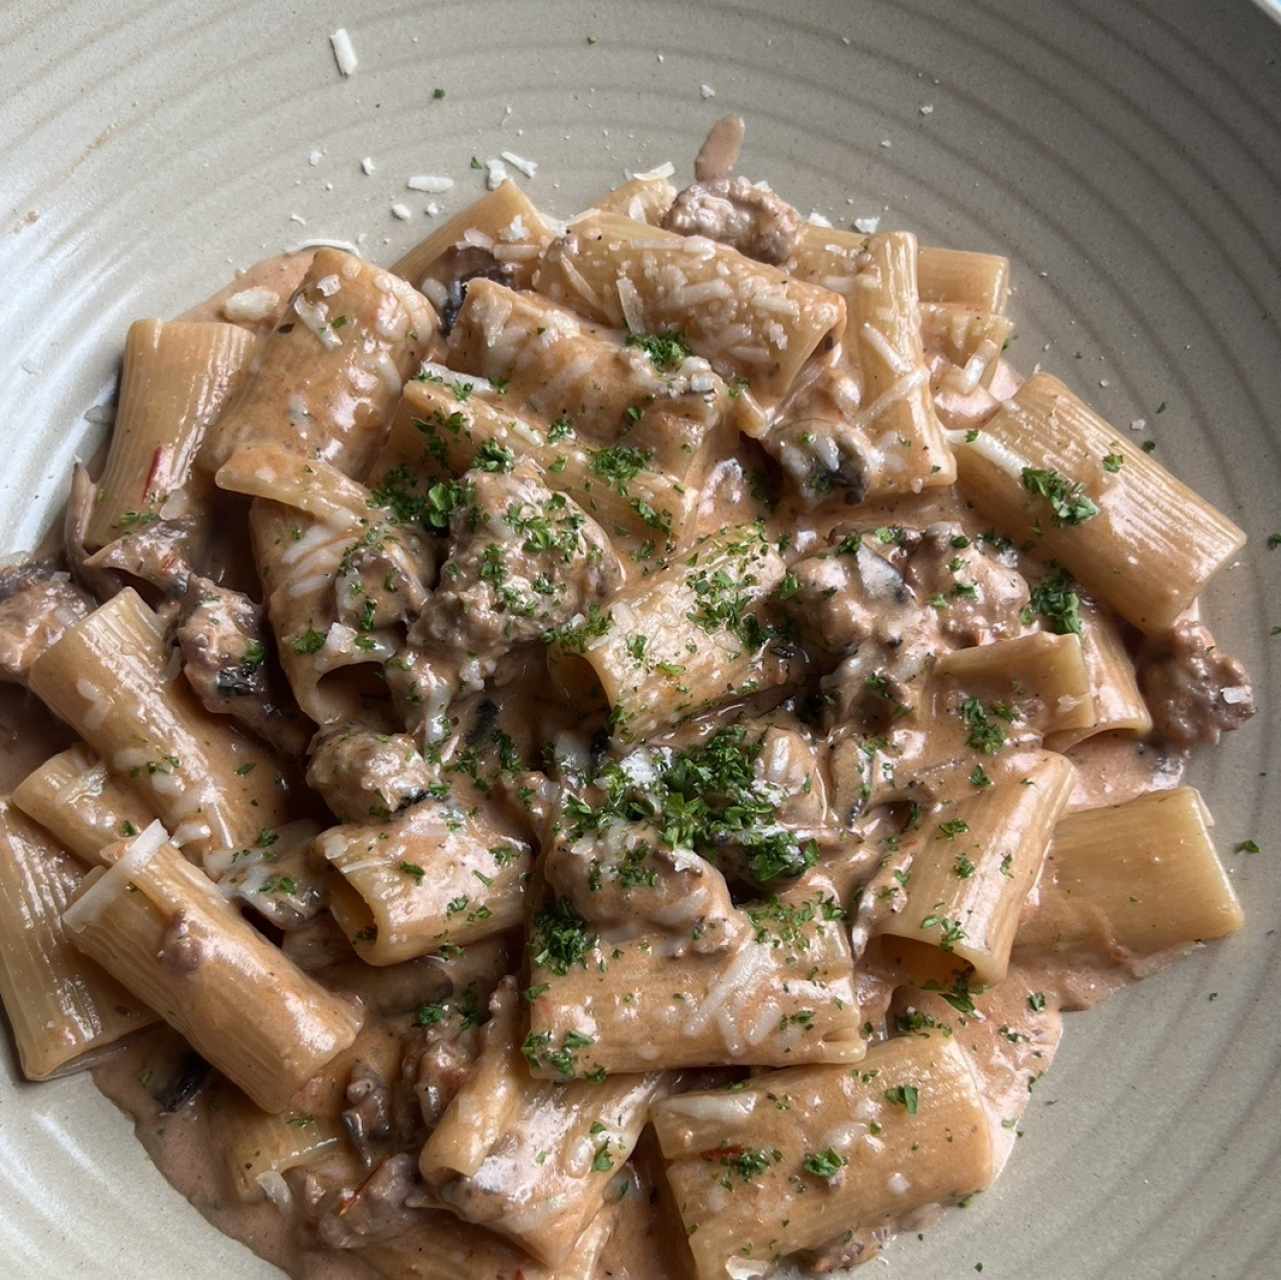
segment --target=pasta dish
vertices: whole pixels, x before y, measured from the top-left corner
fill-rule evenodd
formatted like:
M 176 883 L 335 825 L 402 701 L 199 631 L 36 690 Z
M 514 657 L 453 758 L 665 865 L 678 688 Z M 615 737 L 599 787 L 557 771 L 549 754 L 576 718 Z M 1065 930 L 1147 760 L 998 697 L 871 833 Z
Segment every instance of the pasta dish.
M 387 269 L 330 245 L 265 261 L 177 320 L 138 319 L 128 330 L 110 448 L 74 473 L 58 539 L 0 570 L 0 668 L 23 721 L 0 797 L 0 992 L 24 1073 L 33 1082 L 90 1069 L 173 1184 L 211 1221 L 299 1279 L 726 1280 L 851 1267 L 991 1185 L 1015 1147 L 1022 1115 L 1061 1038 L 1062 1019 L 1243 923 L 1198 792 L 1180 782 L 1187 755 L 1254 713 L 1250 681 L 1198 616 L 1198 596 L 1245 543 L 1244 533 L 1048 371 L 1022 376 L 1007 363 L 1009 261 L 991 254 L 919 245 L 911 232 L 839 230 L 736 172 L 744 125 L 732 116 L 714 126 L 682 191 L 668 167 L 632 178 L 566 224 L 506 179 Z

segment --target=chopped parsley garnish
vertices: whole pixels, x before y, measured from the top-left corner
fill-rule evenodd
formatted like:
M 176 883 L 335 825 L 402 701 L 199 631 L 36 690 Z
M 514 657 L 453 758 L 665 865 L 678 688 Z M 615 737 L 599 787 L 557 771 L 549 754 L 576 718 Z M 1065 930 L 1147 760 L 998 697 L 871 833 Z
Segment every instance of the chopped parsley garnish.
M 1083 635 L 1080 613 L 1080 599 L 1074 588 L 1073 580 L 1061 567 L 1057 567 L 1031 589 L 1029 604 L 1022 610 L 1021 619 L 1025 625 L 1030 625 L 1038 615 L 1044 619 L 1053 633 L 1061 635 L 1070 634 Z
M 300 655 L 307 655 L 316 654 L 325 644 L 325 635 L 313 629 L 309 628 L 295 636 L 291 642 L 294 652 Z
M 638 473 L 648 468 L 652 456 L 648 451 L 630 446 L 618 445 L 595 451 L 591 456 L 591 468 L 593 473 L 604 479 L 612 490 L 626 497 L 630 482 Z
M 1034 1012 L 1043 1012 L 1047 1006 L 1046 998 L 1043 992 L 1036 992 L 1031 994 L 1027 998 L 1027 1004 L 1030 1010 Z
M 720 1163 L 738 1175 L 744 1182 L 748 1182 L 766 1172 L 772 1164 L 777 1163 L 781 1158 L 781 1153 L 776 1149 L 735 1149 L 726 1150 L 720 1157 Z
M 626 340 L 626 345 L 643 349 L 657 370 L 664 372 L 674 371 L 687 358 L 692 354 L 691 349 L 681 334 L 675 331 L 668 331 L 663 333 L 651 335 L 641 334 L 629 334 Z
M 478 449 L 472 464 L 477 469 L 490 473 L 509 473 L 515 465 L 515 454 L 511 449 L 493 440 L 486 440 Z
M 1124 456 L 1118 453 L 1108 453 L 1103 457 L 1102 462 L 1105 471 L 1115 474 L 1119 472 L 1124 462 Z
M 587 957 L 596 943 L 596 935 L 567 899 L 553 898 L 534 917 L 529 948 L 533 962 L 563 977 L 575 966 L 586 967 Z
M 556 644 L 567 653 L 582 654 L 585 650 L 589 641 L 605 635 L 612 625 L 612 613 L 602 612 L 597 606 L 591 605 L 584 622 L 573 625 L 569 624 L 545 633 L 544 640 L 550 644 Z
M 1079 482 L 1070 482 L 1055 470 L 1024 467 L 1022 471 L 1022 484 L 1027 491 L 1046 500 L 1055 514 L 1058 524 L 1068 526 L 1079 525 L 1099 514 L 1099 508 L 1085 493 L 1083 485 Z
M 938 834 L 946 839 L 954 839 L 959 835 L 967 833 L 970 829 L 968 823 L 960 818 L 940 823 L 937 829 Z
M 965 699 L 961 707 L 961 716 L 968 729 L 967 746 L 988 756 L 997 754 L 1005 743 L 1008 732 L 995 720 L 999 713 L 994 709 L 988 710 L 978 698 L 971 697 Z
M 115 523 L 115 526 L 124 530 L 131 531 L 146 527 L 158 522 L 161 518 L 158 513 L 150 511 L 142 512 L 128 511 L 121 514 Z
M 836 1176 L 848 1163 L 847 1159 L 829 1147 L 820 1152 L 807 1154 L 801 1163 L 805 1172 L 828 1181 Z
M 424 868 L 417 864 L 407 861 L 402 861 L 399 865 L 399 870 L 421 884 L 424 879 L 426 873 Z
M 1255 840 L 1251 838 L 1239 842 L 1234 845 L 1234 852 L 1242 852 L 1252 854 L 1257 854 L 1261 852 L 1261 848 Z
M 889 1103 L 904 1107 L 908 1114 L 913 1115 L 918 1114 L 919 1098 L 919 1090 L 917 1086 L 904 1084 L 892 1087 L 884 1091 L 884 1096 Z
M 964 940 L 968 936 L 958 920 L 954 920 L 935 914 L 929 914 L 922 919 L 920 927 L 926 929 L 938 928 L 942 931 L 939 943 L 940 949 L 946 952 L 951 952 L 956 944 Z
M 547 434 L 547 442 L 556 443 L 569 439 L 575 434 L 572 422 L 567 416 L 561 415 L 550 424 Z

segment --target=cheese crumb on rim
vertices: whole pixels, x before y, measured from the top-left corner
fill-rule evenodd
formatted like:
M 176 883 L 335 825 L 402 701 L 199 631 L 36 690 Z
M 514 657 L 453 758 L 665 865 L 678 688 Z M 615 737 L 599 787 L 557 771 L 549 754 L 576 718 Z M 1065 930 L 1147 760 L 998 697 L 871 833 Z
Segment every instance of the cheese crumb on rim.
M 444 175 L 426 174 L 418 174 L 408 178 L 406 183 L 407 189 L 432 194 L 441 194 L 452 189 L 454 185 L 454 180 Z
M 340 74 L 344 77 L 350 77 L 358 67 L 359 62 L 349 34 L 345 28 L 339 28 L 329 36 L 335 60 Z
M 528 178 L 533 179 L 537 173 L 538 163 L 507 150 L 500 152 L 501 158 Z

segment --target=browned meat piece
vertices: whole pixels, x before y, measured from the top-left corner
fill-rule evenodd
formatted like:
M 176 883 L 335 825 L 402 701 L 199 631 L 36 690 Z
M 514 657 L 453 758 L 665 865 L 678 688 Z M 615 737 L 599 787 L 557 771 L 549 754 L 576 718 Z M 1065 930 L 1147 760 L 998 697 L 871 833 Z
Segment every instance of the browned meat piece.
M 834 529 L 827 550 L 798 562 L 791 570 L 796 586 L 784 602 L 804 641 L 824 653 L 844 655 L 837 669 L 821 680 L 830 720 L 838 724 L 855 716 L 865 721 L 869 732 L 881 732 L 915 705 L 927 665 L 936 653 L 951 646 L 940 629 L 938 601 L 921 598 L 906 576 L 909 557 L 922 541 L 919 532 L 892 526 L 867 530 Z
M 756 186 L 744 177 L 721 177 L 710 181 L 694 183 L 679 194 L 664 223 L 668 229 L 687 235 L 701 235 L 731 246 L 747 256 L 769 264 L 785 263 L 795 251 L 802 221 L 796 209 L 768 189 Z
M 859 531 L 842 529 L 832 532 L 827 549 L 793 564 L 784 604 L 806 643 L 828 654 L 845 654 L 868 641 L 890 618 L 900 621 L 924 612 L 902 573 L 906 560 L 906 548 L 917 536 L 914 531 L 889 529 Z
M 0 568 L 0 679 L 23 684 L 31 664 L 63 636 L 67 630 L 86 617 L 95 607 L 94 602 L 62 572 L 47 564 L 28 563 Z
M 695 159 L 694 170 L 696 181 L 702 183 L 729 177 L 737 164 L 745 133 L 745 123 L 742 117 L 731 115 L 717 120 L 712 126 Z
M 347 822 L 363 822 L 389 815 L 423 797 L 434 780 L 433 774 L 411 737 L 403 734 L 381 734 L 360 727 L 337 724 L 320 730 L 312 740 L 306 778 L 308 785 L 319 792 L 335 815 Z
M 451 331 L 466 298 L 467 284 L 474 279 L 481 278 L 505 285 L 512 284 L 513 267 L 499 262 L 487 249 L 458 243 L 446 251 L 439 262 L 433 264 L 433 277 L 441 270 L 450 277 L 445 302 L 439 307 L 441 335 L 447 337 Z
M 361 1059 L 353 1065 L 345 1095 L 348 1106 L 342 1111 L 342 1122 L 350 1140 L 366 1168 L 372 1168 L 379 1151 L 379 1146 L 387 1141 L 393 1133 L 391 1090 L 379 1072 Z
M 532 468 L 521 465 L 509 473 L 468 472 L 471 500 L 454 511 L 451 520 L 451 549 L 430 609 L 423 614 L 410 637 L 413 643 L 477 657 L 488 664 L 519 644 L 535 640 L 606 598 L 623 583 L 623 569 L 603 530 L 572 500 L 545 487 Z
M 477 1024 L 481 1015 L 470 1006 L 425 1006 L 419 1021 L 435 1019 L 414 1032 L 406 1042 L 402 1065 L 402 1079 L 416 1094 L 423 1120 L 428 1130 L 433 1129 L 473 1067 L 480 1052 L 480 1035 Z M 437 1008 L 441 1016 L 436 1019 Z
M 1029 602 L 1029 588 L 1020 572 L 999 562 L 970 541 L 959 524 L 941 523 L 929 526 L 909 560 L 905 579 L 921 601 L 929 602 L 936 611 L 938 626 L 944 635 L 962 646 L 976 646 L 1018 635 L 1023 630 L 1019 615 Z
M 174 974 L 184 975 L 194 973 L 201 963 L 203 951 L 200 940 L 192 931 L 189 918 L 181 911 L 171 922 L 163 935 L 159 956 L 161 963 Z
M 93 572 L 113 571 L 143 580 L 168 595 L 180 595 L 186 591 L 192 569 L 187 557 L 192 532 L 189 522 L 178 520 L 158 520 L 146 524 L 112 541 L 88 558 L 84 565 Z
M 852 1231 L 847 1231 L 828 1244 L 799 1255 L 800 1260 L 813 1272 L 821 1275 L 851 1267 L 878 1257 L 884 1243 L 894 1235 L 894 1228 L 860 1228 Z
M 409 1206 L 405 1203 L 417 1189 L 417 1163 L 414 1156 L 399 1153 L 385 1159 L 358 1189 L 340 1191 L 322 1211 L 317 1223 L 318 1233 L 323 1243 L 331 1248 L 358 1248 L 393 1239 L 415 1225 L 423 1216 L 423 1211 Z
M 1241 727 L 1256 711 L 1248 674 L 1240 661 L 1218 650 L 1210 629 L 1197 622 L 1185 621 L 1177 623 L 1169 633 L 1150 642 L 1139 667 L 1140 686 L 1152 714 L 1155 734 L 1177 744 L 1216 743 L 1222 732 Z
M 722 872 L 694 853 L 665 846 L 654 827 L 639 823 L 616 823 L 598 832 L 560 841 L 551 849 L 545 864 L 545 876 L 558 893 L 567 898 L 582 917 L 607 931 L 614 942 L 658 928 L 672 937 L 669 955 L 690 950 L 700 954 L 719 952 L 735 944 L 748 922 L 735 908 Z
M 229 715 L 289 757 L 301 754 L 305 747 L 306 733 L 299 715 L 289 713 L 276 703 L 270 685 L 266 663 L 268 652 L 260 608 L 242 593 L 223 588 L 208 579 L 194 575 L 189 579 L 176 636 L 184 661 L 184 675 L 206 709 L 216 715 Z
M 335 582 L 336 615 L 339 621 L 362 632 L 414 621 L 422 611 L 429 594 L 426 584 L 433 580 L 435 569 L 434 555 L 426 540 L 407 530 L 394 533 L 379 530 L 376 538 L 360 540 L 343 558 Z

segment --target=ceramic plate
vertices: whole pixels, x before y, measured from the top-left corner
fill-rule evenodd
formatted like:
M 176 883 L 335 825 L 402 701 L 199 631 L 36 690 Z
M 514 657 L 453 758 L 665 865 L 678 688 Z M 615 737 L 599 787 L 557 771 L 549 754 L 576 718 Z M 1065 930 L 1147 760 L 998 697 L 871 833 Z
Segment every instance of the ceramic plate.
M 1273 694 L 1281 648 L 1281 553 L 1264 545 L 1280 524 L 1281 28 L 1245 0 L 597 0 L 314 0 L 21 0 L 0 5 L 0 361 L 0 549 L 32 546 L 62 501 L 72 456 L 92 452 L 102 430 L 83 415 L 108 394 L 128 321 L 179 311 L 245 264 L 308 236 L 359 237 L 367 255 L 389 261 L 432 228 L 428 199 L 452 211 L 483 190 L 469 159 L 511 150 L 540 164 L 528 190 L 539 203 L 568 214 L 634 169 L 688 161 L 711 118 L 735 110 L 750 121 L 744 169 L 840 225 L 875 214 L 932 242 L 1009 253 L 1015 264 L 1016 363 L 1056 371 L 1116 424 L 1143 418 L 1159 458 L 1249 530 L 1251 548 L 1213 584 L 1207 607 L 1223 642 L 1246 659 L 1259 684 L 1261 714 L 1192 775 L 1213 803 L 1219 842 L 1250 918 L 1245 933 L 1069 1022 L 1065 1050 L 1032 1102 L 1014 1160 L 997 1188 L 887 1255 L 898 1276 L 1057 1280 L 1275 1277 L 1281 1264 L 1281 1030 L 1275 994 L 1281 986 L 1281 813 L 1272 779 L 1281 738 Z M 0 1273 L 29 1280 L 124 1276 L 240 1280 L 278 1274 L 206 1225 L 154 1172 L 123 1120 L 83 1079 L 27 1087 L 0 1034 Z M 339 25 L 349 28 L 361 65 L 341 80 L 326 37 Z M 445 198 L 405 191 L 410 173 L 451 174 L 458 184 Z M 1264 846 L 1259 856 L 1229 852 L 1247 836 Z

